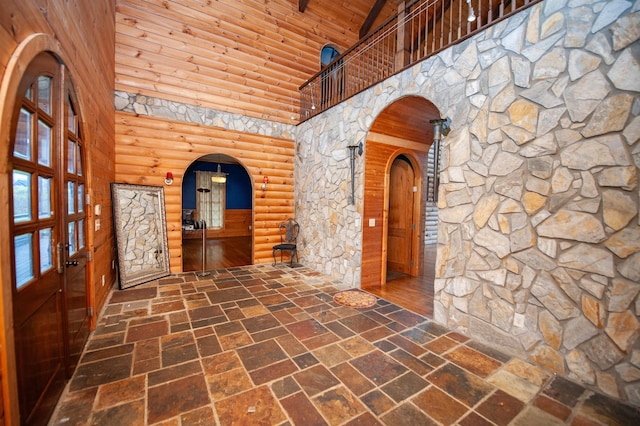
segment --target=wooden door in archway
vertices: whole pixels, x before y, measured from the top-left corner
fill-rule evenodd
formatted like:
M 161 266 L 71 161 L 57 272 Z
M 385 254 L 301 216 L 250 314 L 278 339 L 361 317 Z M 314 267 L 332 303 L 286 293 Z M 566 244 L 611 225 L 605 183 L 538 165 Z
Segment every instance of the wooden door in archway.
M 90 314 L 88 298 L 85 195 L 86 183 L 83 163 L 84 147 L 80 132 L 80 121 L 70 79 L 64 66 L 48 53 L 43 53 L 34 59 L 25 72 L 19 91 L 20 96 L 12 123 L 12 139 L 10 211 L 13 329 L 21 424 L 45 425 L 67 380 L 73 372 L 89 333 Z
M 410 163 L 402 157 L 397 157 L 391 165 L 389 184 L 389 196 L 387 254 L 387 273 L 394 272 L 405 274 L 411 274 L 412 258 L 412 237 L 415 227 L 413 215 L 414 209 L 414 191 L 415 173 Z

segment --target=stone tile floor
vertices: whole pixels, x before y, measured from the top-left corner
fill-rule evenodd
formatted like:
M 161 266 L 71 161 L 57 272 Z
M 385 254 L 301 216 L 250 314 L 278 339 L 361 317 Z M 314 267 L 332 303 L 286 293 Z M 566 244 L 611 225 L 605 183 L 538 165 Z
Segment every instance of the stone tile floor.
M 355 309 L 337 305 L 331 297 L 344 286 L 304 267 L 296 268 L 258 265 L 214 271 L 205 278 L 192 273 L 175 275 L 123 291 L 113 290 L 82 356 L 79 366 L 60 400 L 50 425 L 434 425 L 438 424 L 481 425 L 623 425 L 640 424 L 640 411 L 448 330 L 419 315 L 381 299 L 371 308 Z

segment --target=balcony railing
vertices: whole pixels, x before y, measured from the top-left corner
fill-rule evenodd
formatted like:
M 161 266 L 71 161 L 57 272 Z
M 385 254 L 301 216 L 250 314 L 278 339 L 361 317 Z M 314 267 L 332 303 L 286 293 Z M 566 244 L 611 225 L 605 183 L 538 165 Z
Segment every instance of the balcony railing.
M 416 0 L 412 2 L 401 2 L 398 7 L 399 13 L 369 34 L 300 87 L 300 115 L 302 122 L 349 98 L 383 80 L 485 29 L 503 19 L 519 12 L 542 0 Z

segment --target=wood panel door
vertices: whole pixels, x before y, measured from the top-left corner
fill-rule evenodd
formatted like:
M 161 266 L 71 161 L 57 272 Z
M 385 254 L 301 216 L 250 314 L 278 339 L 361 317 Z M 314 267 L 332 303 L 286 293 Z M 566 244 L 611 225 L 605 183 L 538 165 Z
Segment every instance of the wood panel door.
M 413 189 L 415 178 L 413 169 L 409 162 L 401 157 L 395 159 L 391 166 L 389 184 L 388 236 L 387 243 L 387 272 L 396 272 L 410 274 L 411 270 L 413 221 Z
M 46 424 L 75 365 L 70 355 L 72 350 L 78 357 L 89 331 L 87 293 L 84 202 L 85 184 L 82 163 L 82 145 L 79 136 L 78 121 L 64 67 L 48 54 L 41 54 L 30 64 L 22 80 L 17 108 L 12 125 L 12 187 L 10 199 L 12 246 L 12 297 L 14 337 L 21 424 Z

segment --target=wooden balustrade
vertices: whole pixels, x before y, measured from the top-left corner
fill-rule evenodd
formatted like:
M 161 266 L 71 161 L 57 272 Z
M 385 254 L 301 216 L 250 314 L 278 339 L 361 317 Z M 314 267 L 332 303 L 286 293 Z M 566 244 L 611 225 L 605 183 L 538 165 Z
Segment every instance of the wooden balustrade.
M 411 2 L 401 1 L 398 6 L 398 13 L 357 43 L 300 87 L 300 117 L 303 121 L 345 100 L 387 78 L 461 41 L 509 16 L 522 11 L 541 0 L 418 0 Z M 470 21 L 471 11 L 471 7 L 476 20 Z

